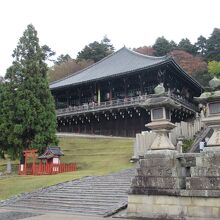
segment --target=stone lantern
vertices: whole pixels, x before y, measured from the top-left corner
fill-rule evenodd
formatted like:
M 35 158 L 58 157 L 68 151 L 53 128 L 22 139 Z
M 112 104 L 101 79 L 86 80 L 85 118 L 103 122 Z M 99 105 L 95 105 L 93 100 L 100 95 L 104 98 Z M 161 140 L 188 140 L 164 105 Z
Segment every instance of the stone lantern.
M 169 132 L 176 126 L 171 122 L 171 110 L 174 109 L 180 108 L 180 105 L 179 105 L 169 97 L 155 95 L 146 102 L 145 105 L 151 112 L 151 122 L 145 125 L 147 127 L 151 129 L 152 129 L 152 131 L 156 133 L 156 137 L 152 144 L 150 149 L 153 150 L 174 150 L 175 148 L 174 146 L 168 137 Z
M 202 120 L 205 124 L 207 126 L 213 129 L 214 132 L 210 138 L 207 143 L 207 147 L 203 150 L 206 151 L 220 151 L 220 91 L 217 91 L 213 92 L 206 92 L 202 93 L 200 97 L 196 98 L 195 99 L 204 105 L 204 119 Z

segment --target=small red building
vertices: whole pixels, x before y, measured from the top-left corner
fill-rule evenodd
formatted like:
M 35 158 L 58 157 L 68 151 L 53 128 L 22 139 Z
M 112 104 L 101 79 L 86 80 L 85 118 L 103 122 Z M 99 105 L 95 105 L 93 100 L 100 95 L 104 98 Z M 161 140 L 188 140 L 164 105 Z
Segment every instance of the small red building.
M 48 147 L 42 155 L 37 158 L 40 159 L 40 163 L 36 163 L 37 154 L 37 150 L 28 150 L 24 151 L 24 158 L 25 156 L 24 164 L 20 164 L 19 169 L 19 174 L 22 175 L 48 175 L 66 172 L 76 171 L 76 163 L 66 164 L 60 162 L 60 157 L 64 155 L 60 148 L 61 147 Z M 32 158 L 32 163 L 27 163 L 27 158 Z
M 49 165 L 56 164 L 60 164 L 60 157 L 65 155 L 63 153 L 60 148 L 61 147 L 47 147 L 47 148 L 44 153 L 40 156 L 38 158 L 41 162 L 39 163 L 44 163 Z

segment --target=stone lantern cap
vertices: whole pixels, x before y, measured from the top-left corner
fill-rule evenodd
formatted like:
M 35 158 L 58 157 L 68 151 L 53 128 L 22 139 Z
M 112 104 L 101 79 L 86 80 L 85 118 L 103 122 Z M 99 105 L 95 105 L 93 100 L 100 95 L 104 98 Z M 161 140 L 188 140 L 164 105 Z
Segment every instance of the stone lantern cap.
M 194 99 L 198 102 L 205 104 L 211 102 L 220 101 L 220 92 L 219 90 L 217 91 L 209 92 L 205 92 L 200 95 L 200 97 L 195 97 Z
M 181 105 L 174 101 L 174 100 L 167 96 L 156 95 L 152 95 L 150 98 L 145 101 L 146 102 L 140 105 L 144 106 L 150 108 L 150 109 L 160 107 L 164 107 L 170 109 L 177 109 L 181 108 Z

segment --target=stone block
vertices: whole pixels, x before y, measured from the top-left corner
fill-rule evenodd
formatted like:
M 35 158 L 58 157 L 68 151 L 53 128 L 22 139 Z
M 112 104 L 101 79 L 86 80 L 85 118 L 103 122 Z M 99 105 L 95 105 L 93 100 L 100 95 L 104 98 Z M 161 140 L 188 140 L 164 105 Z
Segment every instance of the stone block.
M 193 190 L 220 190 L 220 177 L 187 177 L 186 180 L 186 189 Z
M 178 168 L 162 167 L 150 167 L 146 168 L 137 168 L 137 172 L 139 176 L 160 177 L 179 177 L 183 176 L 182 168 Z
M 220 208 L 220 198 L 200 198 L 194 197 L 196 198 L 193 198 L 192 202 L 192 206 L 207 207 L 215 207 Z
M 131 189 L 133 187 L 154 188 L 155 189 L 179 189 L 183 188 L 184 184 L 184 183 L 183 179 L 176 177 L 154 177 L 140 176 L 136 176 L 132 181 Z
M 188 197 L 184 197 L 180 199 L 176 198 L 178 197 L 172 196 L 157 196 L 156 198 L 155 196 L 155 200 L 154 203 L 160 205 L 164 205 L 164 204 L 172 206 L 190 206 L 192 203 L 192 198 Z
M 162 158 L 154 157 L 156 158 L 152 158 L 142 159 L 140 161 L 140 165 L 138 165 L 142 168 L 146 168 L 159 167 L 164 167 L 171 168 L 175 166 L 175 161 L 176 163 L 175 159 L 171 158 L 165 158 L 167 157 Z
M 178 159 L 181 166 L 184 167 L 192 167 L 196 166 L 196 159 L 195 155 L 188 154 L 190 155 L 186 156 L 188 155 L 180 156 L 176 159 Z
M 199 155 L 201 156 L 196 157 L 196 165 L 199 167 L 205 167 L 207 168 L 212 167 L 216 167 L 220 168 L 220 153 L 214 152 L 212 153 L 203 153 Z
M 192 167 L 190 170 L 192 178 L 193 177 L 220 177 L 220 168 L 212 167 L 207 167 L 209 168 L 203 167 Z
M 208 207 L 194 206 L 188 206 L 187 209 L 187 216 L 192 217 L 208 217 L 206 218 L 212 217 L 212 207 Z
M 145 197 L 147 196 L 141 195 L 129 195 L 128 198 L 128 203 L 132 203 L 133 205 L 133 203 L 138 204 L 145 204 L 150 205 L 154 203 L 155 197 L 151 196 Z
M 179 195 L 183 197 L 207 197 L 216 198 L 220 198 L 220 190 L 180 190 L 179 193 L 180 193 Z
M 138 204 L 129 202 L 129 213 L 131 214 L 132 212 L 132 215 L 136 215 L 137 213 L 137 205 Z
M 218 207 L 212 207 L 212 217 L 215 218 L 220 219 L 220 208 Z
M 180 196 L 180 190 L 178 189 L 152 189 L 141 187 L 135 187 L 133 186 L 129 191 L 129 195 L 158 195 L 175 196 Z
M 220 219 L 220 198 L 213 198 L 191 197 L 164 196 L 148 196 L 138 195 L 132 196 L 134 195 L 129 195 L 128 210 L 128 215 L 138 216 L 151 218 L 156 219 L 211 219 Z M 135 204 L 135 206 L 132 205 Z

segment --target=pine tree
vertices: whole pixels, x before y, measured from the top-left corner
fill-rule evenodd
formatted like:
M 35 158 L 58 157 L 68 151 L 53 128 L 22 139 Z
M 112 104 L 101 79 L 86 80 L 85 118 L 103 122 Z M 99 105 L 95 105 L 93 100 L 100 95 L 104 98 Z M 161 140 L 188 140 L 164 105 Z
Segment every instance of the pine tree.
M 165 38 L 164 37 L 164 36 L 161 37 L 157 38 L 154 45 L 153 44 L 153 48 L 155 51 L 154 55 L 157 56 L 163 56 L 170 52 L 173 48 L 173 41 L 172 44 Z
M 12 66 L 7 70 L 2 97 L 3 102 L 2 105 L 2 109 L 0 112 L 2 120 L 0 128 L 0 132 L 4 135 L 0 139 L 0 143 L 4 141 L 4 149 L 13 158 L 19 157 L 24 149 L 34 148 L 41 151 L 51 144 L 57 144 L 57 139 L 55 134 L 56 130 L 56 120 L 54 100 L 49 89 L 49 85 L 47 79 L 47 65 L 45 62 L 49 55 L 45 53 L 44 46 L 40 47 L 36 31 L 33 25 L 28 25 L 25 31 L 12 55 L 14 59 Z
M 195 46 L 197 49 L 197 53 L 203 56 L 207 53 L 206 52 L 207 47 L 206 49 L 207 45 L 207 39 L 201 35 L 202 36 L 198 37 L 196 44 L 195 42 Z
M 109 39 L 108 39 L 105 35 L 103 39 L 100 43 L 96 41 L 85 46 L 83 50 L 78 53 L 77 58 L 78 62 L 80 60 L 92 60 L 95 62 L 97 62 L 102 59 L 114 52 L 114 48 L 112 44 L 111 44 Z
M 179 42 L 178 47 L 178 48 L 194 55 L 196 54 L 197 48 L 192 44 L 191 43 L 189 39 L 187 38 L 184 39 L 184 38 Z
M 207 46 L 206 57 L 209 61 L 213 60 L 218 61 L 220 61 L 220 29 L 216 28 L 215 28 L 212 33 L 210 37 L 207 41 Z

